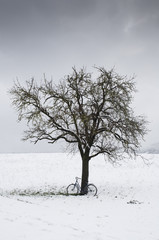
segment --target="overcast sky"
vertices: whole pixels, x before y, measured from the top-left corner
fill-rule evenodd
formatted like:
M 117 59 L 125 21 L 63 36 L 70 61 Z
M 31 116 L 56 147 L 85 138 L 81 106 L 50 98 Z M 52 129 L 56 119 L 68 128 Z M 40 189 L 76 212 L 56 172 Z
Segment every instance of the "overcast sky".
M 114 66 L 119 74 L 131 76 L 136 74 L 136 84 L 138 91 L 134 96 L 134 108 L 137 115 L 141 114 L 145 115 L 150 123 L 149 126 L 150 131 L 146 138 L 145 146 L 159 142 L 158 136 L 159 128 L 159 112 L 158 108 L 159 102 L 159 0 L 50 0 L 0 0 L 0 122 L 0 152 L 48 152 L 62 150 L 59 145 L 54 146 L 43 143 L 35 145 L 21 141 L 25 127 L 25 123 L 17 124 L 17 115 L 11 104 L 10 97 L 7 92 L 13 85 L 13 81 L 18 77 L 19 81 L 22 83 L 34 76 L 39 82 L 45 72 L 48 79 L 52 77 L 56 82 L 65 75 L 70 73 L 72 66 L 81 67 L 86 66 L 89 71 L 93 71 L 92 66 L 103 66 L 109 69 Z

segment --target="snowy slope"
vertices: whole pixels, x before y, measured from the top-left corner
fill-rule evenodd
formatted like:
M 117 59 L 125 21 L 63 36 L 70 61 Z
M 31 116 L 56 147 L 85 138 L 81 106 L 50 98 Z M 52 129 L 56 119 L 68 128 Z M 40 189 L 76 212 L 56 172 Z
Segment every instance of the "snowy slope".
M 58 195 L 47 196 L 46 193 L 53 193 L 64 192 L 67 185 L 74 181 L 74 176 L 81 176 L 81 161 L 78 155 L 74 156 L 60 153 L 62 154 L 0 154 L 0 217 L 1 239 L 6 240 L 20 240 L 24 239 L 29 240 L 50 240 L 54 239 L 59 240 L 89 239 L 94 240 L 107 240 L 111 239 L 126 240 L 159 240 L 159 229 L 158 225 L 159 217 L 159 180 L 158 176 L 159 168 L 159 155 L 144 155 L 145 159 L 149 159 L 149 164 L 145 164 L 143 160 L 139 158 L 135 161 L 131 160 L 124 161 L 121 165 L 115 167 L 108 163 L 101 157 L 94 159 L 90 164 L 90 182 L 93 182 L 98 188 L 98 196 L 94 197 L 80 196 L 74 197 Z

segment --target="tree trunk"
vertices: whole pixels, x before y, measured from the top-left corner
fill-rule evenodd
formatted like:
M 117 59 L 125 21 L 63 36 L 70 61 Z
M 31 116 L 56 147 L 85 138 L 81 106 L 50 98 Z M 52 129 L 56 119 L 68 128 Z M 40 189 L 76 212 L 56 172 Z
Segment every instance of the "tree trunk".
M 81 186 L 81 190 L 80 194 L 83 195 L 87 194 L 87 189 L 86 187 L 88 183 L 89 173 L 89 158 L 88 156 L 84 156 L 82 159 L 82 177 Z

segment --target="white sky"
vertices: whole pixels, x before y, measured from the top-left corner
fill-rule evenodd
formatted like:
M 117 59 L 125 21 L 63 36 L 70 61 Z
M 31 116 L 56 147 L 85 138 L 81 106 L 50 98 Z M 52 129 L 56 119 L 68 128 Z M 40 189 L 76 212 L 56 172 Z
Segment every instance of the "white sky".
M 157 108 L 159 100 L 159 69 L 158 65 L 159 59 L 159 0 L 54 0 L 0 0 L 0 122 L 0 152 L 48 152 L 61 150 L 60 144 L 55 146 L 42 143 L 35 145 L 20 141 L 23 135 L 23 131 L 26 127 L 25 123 L 17 124 L 17 115 L 11 105 L 10 97 L 7 92 L 13 85 L 13 81 L 18 77 L 19 81 L 22 83 L 34 76 L 38 82 L 43 76 L 44 72 L 49 79 L 51 75 L 56 82 L 65 75 L 70 73 L 72 66 L 80 67 L 86 66 L 89 71 L 93 71 L 92 66 L 103 66 L 108 69 L 114 66 L 119 74 L 131 76 L 135 73 L 138 92 L 135 96 L 134 106 L 136 114 L 141 114 L 145 115 L 150 123 L 148 128 L 151 130 L 145 139 L 144 146 L 149 146 L 154 143 L 158 143 L 158 131 L 159 113 Z

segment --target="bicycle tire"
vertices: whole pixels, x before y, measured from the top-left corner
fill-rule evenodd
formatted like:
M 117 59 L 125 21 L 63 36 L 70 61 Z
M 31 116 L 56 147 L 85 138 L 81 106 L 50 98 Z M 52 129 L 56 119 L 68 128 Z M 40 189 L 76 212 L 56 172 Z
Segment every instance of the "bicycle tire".
M 78 194 L 78 190 L 75 184 L 71 183 L 73 184 L 68 185 L 67 189 L 66 187 L 67 195 L 74 195 Z
M 96 196 L 97 194 L 97 187 L 93 184 L 89 184 L 86 186 L 87 190 L 86 191 L 88 196 Z

